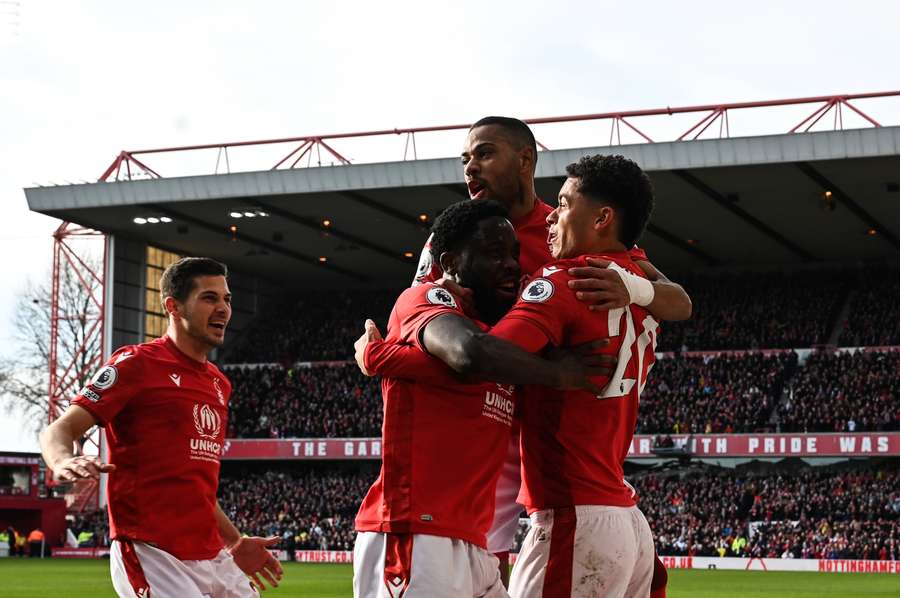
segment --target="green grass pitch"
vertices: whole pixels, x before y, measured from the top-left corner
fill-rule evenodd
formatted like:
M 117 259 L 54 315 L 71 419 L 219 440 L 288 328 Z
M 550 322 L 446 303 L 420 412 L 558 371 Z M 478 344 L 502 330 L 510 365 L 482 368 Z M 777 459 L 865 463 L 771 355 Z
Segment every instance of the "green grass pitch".
M 674 570 L 670 572 L 668 597 L 673 598 L 715 598 L 735 596 L 748 596 L 758 598 L 828 598 L 846 598 L 887 596 L 900 597 L 900 574 L 858 574 Z M 0 598 L 45 598 L 49 596 L 62 596 L 68 598 L 114 598 L 106 560 L 58 560 L 0 559 Z M 285 563 L 285 578 L 280 588 L 265 592 L 264 596 L 275 598 L 297 597 L 326 598 L 351 596 L 351 565 Z

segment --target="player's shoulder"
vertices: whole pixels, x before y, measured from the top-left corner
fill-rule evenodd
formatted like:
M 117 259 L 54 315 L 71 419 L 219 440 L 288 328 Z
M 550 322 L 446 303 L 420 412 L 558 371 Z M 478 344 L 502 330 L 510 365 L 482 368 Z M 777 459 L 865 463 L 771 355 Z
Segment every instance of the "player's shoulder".
M 582 266 L 586 265 L 581 257 L 576 259 L 567 259 L 552 261 L 544 265 L 536 271 L 532 273 L 532 281 L 541 278 L 548 279 L 554 282 L 559 281 L 564 281 L 573 277 L 567 272 L 570 268 Z
M 112 353 L 107 363 L 107 365 L 119 368 L 130 368 L 141 362 L 147 360 L 149 349 L 145 346 L 150 343 L 140 343 L 142 344 L 126 345 L 121 347 Z
M 568 280 L 573 278 L 568 272 L 569 268 L 581 265 L 577 260 L 566 259 L 550 262 L 534 272 L 531 278 L 524 287 L 520 296 L 520 300 L 529 303 L 546 303 L 555 297 L 559 298 L 560 293 L 569 293 Z
M 430 305 L 443 306 L 455 309 L 459 309 L 459 301 L 452 293 L 443 287 L 432 282 L 424 282 L 424 283 L 405 289 L 401 294 L 396 303 L 397 307 L 402 309 Z

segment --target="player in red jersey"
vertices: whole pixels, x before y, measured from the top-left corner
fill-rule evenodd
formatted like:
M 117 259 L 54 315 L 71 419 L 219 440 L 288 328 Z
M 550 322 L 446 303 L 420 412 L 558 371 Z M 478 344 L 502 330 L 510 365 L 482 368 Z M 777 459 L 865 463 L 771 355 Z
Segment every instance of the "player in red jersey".
M 381 474 L 367 493 L 356 519 L 357 539 L 354 551 L 354 594 L 358 597 L 454 597 L 506 596 L 495 560 L 486 550 L 486 534 L 492 522 L 495 484 L 506 455 L 515 404 L 512 384 L 529 383 L 569 387 L 592 387 L 588 375 L 612 371 L 608 368 L 587 368 L 581 364 L 547 362 L 500 340 L 479 345 L 484 352 L 483 369 L 472 372 L 496 382 L 460 382 L 443 363 L 465 370 L 459 356 L 466 355 L 467 330 L 484 331 L 488 326 L 466 317 L 457 298 L 442 286 L 426 283 L 403 291 L 391 313 L 386 346 L 403 346 L 409 355 L 382 380 L 384 412 Z M 461 202 L 448 207 L 435 223 L 432 248 L 448 278 L 471 289 L 479 315 L 488 323 L 496 322 L 515 301 L 519 282 L 518 243 L 504 208 L 497 202 Z M 401 364 L 414 363 L 415 382 Z
M 479 120 L 469 130 L 461 156 L 466 185 L 471 199 L 494 198 L 507 206 L 521 246 L 520 263 L 523 272 L 530 273 L 552 260 L 547 241 L 548 225 L 545 219 L 554 210 L 536 196 L 534 177 L 538 156 L 535 138 L 526 123 L 514 118 L 491 116 Z M 633 246 L 631 255 L 653 283 L 642 297 L 632 297 L 618 272 L 606 268 L 606 262 L 590 260 L 569 285 L 579 293 L 578 298 L 590 304 L 593 311 L 626 306 L 636 300 L 646 306 L 657 319 L 671 321 L 683 320 L 690 317 L 692 307 L 690 299 L 681 286 L 671 282 L 651 264 L 643 250 Z M 515 501 L 520 485 L 518 460 L 517 426 L 514 426 L 508 461 L 501 476 L 497 491 L 497 511 L 488 542 L 490 550 L 499 556 L 504 582 L 508 579 L 508 551 L 513 542 L 521 508 Z M 439 279 L 442 274 L 439 264 L 430 255 L 430 237 L 422 252 L 413 285 Z M 666 572 L 659 560 L 654 573 L 654 598 L 665 598 Z M 449 287 L 465 298 L 465 289 L 454 288 L 451 280 Z
M 598 595 L 613 597 L 649 597 L 654 564 L 652 532 L 636 504 L 633 489 L 624 481 L 623 466 L 636 425 L 639 397 L 655 358 L 658 324 L 648 310 L 635 304 L 593 314 L 570 290 L 571 269 L 585 266 L 588 255 L 607 260 L 627 284 L 646 288 L 650 283 L 628 253 L 647 225 L 654 199 L 649 179 L 635 163 L 620 156 L 589 156 L 567 167 L 568 178 L 560 191 L 558 208 L 549 216 L 549 241 L 555 261 L 537 270 L 515 306 L 490 332 L 530 351 L 542 351 L 546 345 L 567 346 L 598 337 L 609 337 L 613 343 L 604 351 L 618 354 L 617 370 L 599 395 L 581 391 L 550 392 L 535 386 L 525 387 L 522 399 L 522 461 L 523 481 L 520 500 L 527 508 L 533 523 L 511 578 L 510 591 L 517 598 Z
M 169 319 L 166 335 L 153 341 L 118 349 L 82 390 L 62 417 L 41 432 L 42 455 L 59 480 L 69 482 L 108 475 L 108 503 L 112 544 L 110 564 L 113 584 L 120 597 L 185 598 L 259 596 L 248 575 L 264 590 L 263 578 L 275 587 L 282 575 L 281 566 L 266 548 L 278 542 L 278 538 L 242 537 L 219 505 L 216 497 L 231 387 L 229 380 L 206 358 L 211 350 L 222 345 L 232 310 L 225 266 L 208 258 L 184 258 L 165 269 L 160 282 L 160 295 Z M 97 457 L 73 455 L 73 443 L 95 424 L 104 427 L 109 449 L 109 464 L 101 463 Z

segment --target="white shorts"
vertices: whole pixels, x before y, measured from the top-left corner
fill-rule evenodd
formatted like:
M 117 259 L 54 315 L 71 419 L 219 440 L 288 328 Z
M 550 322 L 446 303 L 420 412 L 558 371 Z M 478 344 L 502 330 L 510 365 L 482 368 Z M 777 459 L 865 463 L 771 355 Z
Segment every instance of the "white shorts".
M 532 525 L 512 572 L 510 583 L 510 595 L 514 598 L 544 598 L 594 596 L 609 598 L 649 598 L 655 560 L 652 533 L 644 515 L 637 507 L 577 506 L 567 508 L 538 511 L 531 515 Z
M 509 598 L 501 582 L 497 559 L 485 550 L 462 540 L 432 535 L 359 532 L 356 539 L 353 561 L 353 589 L 355 598 L 460 598 Z
M 110 551 L 110 566 L 113 585 L 118 595 L 124 598 L 236 598 L 259 597 L 258 591 L 251 586 L 249 578 L 240 570 L 229 553 L 223 549 L 211 560 L 180 560 L 164 551 L 142 542 L 113 541 Z
M 494 519 L 487 536 L 487 550 L 493 554 L 507 552 L 512 548 L 518 528 L 519 520 L 524 508 L 516 502 L 521 484 L 521 476 L 519 438 L 518 430 L 514 430 L 511 436 L 506 458 L 499 476 L 495 493 L 495 510 Z

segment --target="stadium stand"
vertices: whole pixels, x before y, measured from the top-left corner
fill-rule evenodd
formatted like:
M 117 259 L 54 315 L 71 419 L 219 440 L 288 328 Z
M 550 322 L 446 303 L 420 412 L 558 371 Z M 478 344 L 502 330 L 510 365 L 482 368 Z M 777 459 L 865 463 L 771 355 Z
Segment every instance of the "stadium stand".
M 852 294 L 849 306 L 848 317 L 841 324 L 840 345 L 848 347 L 869 346 L 900 346 L 900 317 L 896 300 L 900 295 L 900 269 L 885 268 L 877 270 L 866 270 L 859 274 L 860 284 Z
M 691 294 L 694 315 L 687 322 L 667 324 L 661 333 L 659 351 L 696 350 L 805 348 L 825 343 L 847 292 L 848 276 L 840 272 L 830 272 L 826 275 L 820 272 L 761 272 L 696 274 L 679 281 Z
M 225 363 L 272 363 L 291 364 L 297 361 L 319 361 L 352 359 L 352 344 L 359 336 L 365 318 L 372 318 L 382 326 L 386 323 L 392 306 L 401 289 L 377 292 L 315 292 L 278 301 L 269 306 L 225 356 Z
M 871 352 L 841 353 L 820 352 L 811 354 L 792 382 L 789 397 L 777 410 L 782 429 L 793 432 L 886 431 L 900 429 L 900 352 Z
M 895 559 L 900 549 L 900 472 L 896 467 L 864 465 L 847 470 L 832 467 L 804 468 L 798 472 L 750 472 L 704 467 L 645 474 L 630 478 L 640 497 L 640 504 L 657 535 L 660 554 L 704 556 L 753 556 L 795 558 L 846 558 Z M 352 519 L 365 492 L 377 473 L 375 466 L 356 469 L 332 466 L 287 466 L 260 472 L 257 468 L 237 468 L 223 474 L 220 496 L 223 506 L 245 532 L 263 535 L 293 533 L 299 547 L 350 550 L 353 542 Z M 522 525 L 516 540 L 520 543 L 528 526 Z
M 831 468 L 805 469 L 792 475 L 788 472 L 747 474 L 704 467 L 663 476 L 651 474 L 631 479 L 640 496 L 640 505 L 656 534 L 659 553 L 670 555 L 782 557 L 787 558 L 833 558 L 896 559 L 900 554 L 900 474 L 895 465 L 881 468 L 867 465 L 844 471 Z
M 767 356 L 760 353 L 689 357 L 681 356 L 658 360 L 653 369 L 641 399 L 637 432 L 642 433 L 724 433 L 757 431 L 770 428 L 770 414 L 780 398 L 786 379 L 790 377 L 797 364 L 797 354 L 790 351 Z
M 223 508 L 238 528 L 252 535 L 293 537 L 296 549 L 352 550 L 355 536 L 353 521 L 362 499 L 378 472 L 377 463 L 359 467 L 309 466 L 298 468 L 274 466 L 263 471 L 257 466 L 240 467 L 224 471 L 220 483 L 219 496 Z
M 693 433 L 883 431 L 900 429 L 900 352 L 811 353 L 803 366 L 799 365 L 797 352 L 785 351 L 765 355 L 761 353 L 712 354 L 699 356 L 674 355 L 658 360 L 651 373 L 641 404 L 637 432 L 646 434 Z M 354 364 L 341 363 L 318 367 L 234 366 L 225 369 L 234 386 L 228 436 L 233 438 L 374 437 L 381 435 L 382 409 L 378 380 L 362 376 Z
M 639 493 L 640 505 L 656 534 L 659 554 L 702 556 L 751 556 L 755 557 L 896 560 L 900 555 L 900 474 L 896 464 L 856 464 L 851 467 L 804 467 L 799 471 L 767 471 L 747 472 L 702 466 L 635 475 L 629 479 Z M 352 550 L 354 538 L 353 519 L 364 494 L 377 474 L 377 464 L 307 464 L 230 466 L 223 469 L 219 495 L 224 510 L 245 533 L 264 536 L 277 535 L 286 538 L 281 547 L 291 545 L 297 549 Z M 73 533 L 86 528 L 96 535 L 98 547 L 109 543 L 105 517 L 87 517 L 73 524 Z M 516 552 L 527 532 L 527 524 L 523 522 L 516 537 Z
M 339 437 L 368 437 L 379 436 L 381 432 L 382 410 L 380 387 L 376 379 L 364 377 L 353 363 L 310 368 L 272 366 L 227 368 L 226 372 L 232 382 L 233 388 L 229 422 L 229 437 L 236 438 Z

